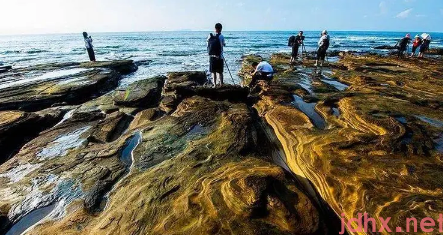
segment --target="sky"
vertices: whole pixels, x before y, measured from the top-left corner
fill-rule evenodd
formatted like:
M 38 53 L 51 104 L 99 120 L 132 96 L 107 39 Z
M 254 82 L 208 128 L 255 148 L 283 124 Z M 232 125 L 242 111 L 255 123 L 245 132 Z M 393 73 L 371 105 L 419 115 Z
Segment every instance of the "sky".
M 84 31 L 93 32 L 129 32 L 152 31 L 191 30 L 211 30 L 216 22 L 222 22 L 225 30 L 231 31 L 244 30 L 257 31 L 266 30 L 319 30 L 326 29 L 330 30 L 395 31 L 443 32 L 443 0 L 437 0 L 208 0 L 67 0 L 0 0 L 2 11 L 0 15 L 0 34 L 6 35 L 11 34 L 75 33 Z

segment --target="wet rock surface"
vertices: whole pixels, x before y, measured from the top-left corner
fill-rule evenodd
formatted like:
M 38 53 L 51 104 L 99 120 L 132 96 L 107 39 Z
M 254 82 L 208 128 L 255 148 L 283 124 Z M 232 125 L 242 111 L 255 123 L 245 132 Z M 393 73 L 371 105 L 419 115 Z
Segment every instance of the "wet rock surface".
M 372 56 L 355 56 L 348 54 L 337 63 L 323 69 L 322 76 L 311 72 L 313 63 L 305 61 L 301 66 L 289 67 L 286 60 L 270 59 L 275 67 L 282 68 L 276 76 L 276 80 L 268 84 L 263 82 L 255 90 L 260 99 L 256 106 L 259 113 L 273 129 L 285 150 L 290 170 L 303 179 L 309 179 L 304 185 L 308 188 L 312 185 L 319 197 L 329 205 L 336 214 L 344 214 L 347 219 L 358 218 L 358 213 L 367 213 L 374 218 L 381 217 L 385 218 L 392 217 L 389 227 L 406 229 L 406 218 L 437 218 L 443 209 L 441 184 L 443 167 L 439 141 L 443 128 L 439 124 L 443 119 L 442 110 L 443 72 L 441 68 L 443 61 L 436 59 L 412 59 L 398 60 L 394 57 Z M 316 116 L 320 116 L 326 123 L 326 129 L 318 127 L 312 117 L 312 109 L 308 112 L 299 106 L 293 106 L 291 102 L 294 94 L 306 103 L 315 103 Z M 345 90 L 334 89 L 319 78 L 327 76 L 348 86 Z M 254 59 L 250 58 L 243 63 L 247 67 Z M 308 74 L 309 83 L 304 82 Z M 295 87 L 296 82 L 303 86 Z
M 0 111 L 0 165 L 6 161 L 16 153 L 28 141 L 38 136 L 40 132 L 53 126 L 61 120 L 64 111 L 57 109 L 50 109 L 39 112 L 31 113 L 16 111 Z
M 0 74 L 0 110 L 17 109 L 35 111 L 50 107 L 58 103 L 77 104 L 87 101 L 94 97 L 101 95 L 117 87 L 121 74 L 127 74 L 136 71 L 137 67 L 132 61 L 117 61 L 113 62 L 79 63 L 40 65 L 28 68 L 13 69 L 5 73 Z
M 166 77 L 161 76 L 145 80 L 139 81 L 132 84 L 123 90 L 118 90 L 114 97 L 114 101 L 116 105 L 126 106 L 130 107 L 149 108 L 158 106 L 158 100 L 160 100 L 162 91 L 166 78 Z
M 114 91 L 77 106 L 66 106 L 62 109 L 54 107 L 52 111 L 40 111 L 57 117 L 53 125 L 25 144 L 17 154 L 0 166 L 0 233 L 28 230 L 27 234 L 51 234 L 58 233 L 81 234 L 230 234 L 242 233 L 251 234 L 329 234 L 330 230 L 322 213 L 315 202 L 300 188 L 291 175 L 273 163 L 268 149 L 260 144 L 267 138 L 261 135 L 257 125 L 259 118 L 248 104 L 248 92 L 246 88 L 230 86 L 214 89 L 204 86 L 206 79 L 204 73 L 170 73 L 160 98 L 156 93 L 163 80 L 154 78 L 128 88 L 136 91 L 123 102 L 115 100 L 123 91 Z M 1 126 L 22 125 L 38 114 L 19 111 L 5 111 L 0 122 Z M 172 97 L 173 105 L 165 106 L 167 97 Z
M 73 106 L 65 96 L 51 103 L 52 108 L 43 109 L 33 97 L 29 104 L 0 112 L 0 146 L 15 147 L 0 166 L 0 234 L 23 232 L 27 234 L 267 234 L 337 234 L 340 228 L 339 214 L 351 219 L 366 211 L 372 217 L 392 217 L 391 227 L 405 226 L 404 218 L 438 218 L 438 213 L 443 210 L 441 183 L 443 179 L 442 151 L 443 119 L 441 110 L 443 102 L 442 61 L 434 59 L 414 60 L 397 60 L 391 57 L 365 56 L 342 53 L 338 62 L 329 63 L 321 70 L 314 68 L 312 57 L 290 66 L 288 54 L 275 54 L 269 60 L 277 72 L 274 82 L 262 82 L 250 89 L 237 86 L 210 87 L 205 72 L 187 72 L 171 73 L 166 77 L 150 78 L 105 94 L 93 94 Z M 18 69 L 11 73 L 30 73 L 38 75 L 33 84 L 21 83 L 1 74 L 0 86 L 10 83 L 30 90 L 41 85 L 87 76 L 97 70 L 118 76 L 134 69 L 132 62 L 108 62 L 100 64 L 80 63 L 42 65 L 29 69 Z M 254 56 L 245 56 L 241 73 L 247 84 L 252 62 L 264 59 Z M 46 75 L 49 70 L 66 70 L 61 79 L 59 73 Z

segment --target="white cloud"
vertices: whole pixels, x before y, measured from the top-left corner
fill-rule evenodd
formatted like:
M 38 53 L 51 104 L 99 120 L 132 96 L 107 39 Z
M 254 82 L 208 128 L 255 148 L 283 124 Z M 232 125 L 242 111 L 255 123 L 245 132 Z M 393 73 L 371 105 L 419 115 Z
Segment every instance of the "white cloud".
M 424 18 L 428 16 L 424 14 L 423 14 L 417 14 L 416 17 L 419 18 Z
M 396 18 L 402 18 L 400 19 L 408 18 L 410 14 L 413 10 L 412 8 L 410 9 L 408 9 L 404 11 L 399 13 L 400 14 L 397 14 Z
M 238 2 L 237 5 L 239 7 L 243 7 L 245 4 L 242 2 Z
M 383 2 L 380 2 L 379 6 L 380 12 L 380 14 L 387 14 L 389 10 L 385 1 L 381 1 Z

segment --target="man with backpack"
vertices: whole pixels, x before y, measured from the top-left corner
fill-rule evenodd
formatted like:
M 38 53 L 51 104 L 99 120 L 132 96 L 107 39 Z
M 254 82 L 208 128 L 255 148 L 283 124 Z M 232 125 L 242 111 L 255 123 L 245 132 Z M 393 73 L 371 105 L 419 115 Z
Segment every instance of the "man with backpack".
M 317 56 L 316 62 L 314 66 L 318 67 L 318 66 L 322 67 L 325 60 L 327 51 L 330 45 L 330 37 L 327 30 L 324 30 L 321 35 L 321 37 L 318 43 L 319 49 L 318 47 Z M 320 65 L 319 63 L 320 61 Z
M 292 52 L 290 62 L 290 64 L 292 64 L 296 62 L 298 55 L 300 45 L 301 46 L 303 46 L 303 42 L 305 38 L 303 35 L 303 31 L 300 31 L 298 35 L 296 36 L 292 36 L 290 37 L 288 42 L 288 46 L 292 47 Z
M 214 85 L 215 87 L 217 84 L 217 75 L 219 76 L 220 86 L 224 84 L 223 80 L 224 64 L 223 49 L 225 45 L 225 40 L 223 35 L 221 34 L 222 30 L 222 24 L 218 23 L 215 26 L 215 35 L 211 33 L 207 40 L 208 52 L 210 59 L 210 66 L 209 70 L 212 76 Z

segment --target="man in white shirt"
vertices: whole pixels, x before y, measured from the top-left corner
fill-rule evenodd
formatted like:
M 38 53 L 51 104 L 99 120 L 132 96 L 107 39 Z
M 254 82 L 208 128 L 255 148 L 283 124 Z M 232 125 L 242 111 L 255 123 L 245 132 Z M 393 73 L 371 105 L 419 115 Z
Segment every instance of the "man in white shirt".
M 271 81 L 273 78 L 274 71 L 272 66 L 267 62 L 265 61 L 263 61 L 259 63 L 255 62 L 252 65 L 255 70 L 253 74 L 252 75 L 252 80 L 249 86 L 250 87 L 252 87 L 256 85 L 258 80 L 260 80 Z
M 322 31 L 321 37 L 318 43 L 317 57 L 316 62 L 314 66 L 316 67 L 320 66 L 320 68 L 322 67 L 326 57 L 327 51 L 330 45 L 330 37 L 327 30 L 323 30 L 325 31 Z
M 224 60 L 223 53 L 223 48 L 226 46 L 224 36 L 221 34 L 222 30 L 222 24 L 218 23 L 215 26 L 215 36 L 211 33 L 208 38 L 207 41 L 208 52 L 210 59 L 210 66 L 209 70 L 212 76 L 213 80 L 214 86 L 217 85 L 217 74 L 220 80 L 220 85 L 223 85 Z

